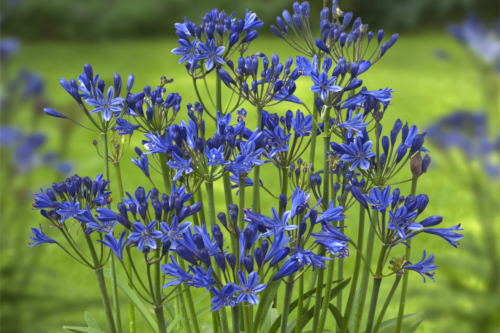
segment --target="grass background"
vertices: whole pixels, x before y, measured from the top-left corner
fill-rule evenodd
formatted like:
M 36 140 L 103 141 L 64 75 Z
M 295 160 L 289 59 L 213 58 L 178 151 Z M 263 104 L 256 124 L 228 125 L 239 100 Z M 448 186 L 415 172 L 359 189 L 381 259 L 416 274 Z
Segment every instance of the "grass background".
M 497 320 L 487 321 L 480 332 L 498 332 L 498 293 L 488 285 L 489 272 L 488 258 L 492 253 L 479 257 L 474 254 L 484 247 L 484 232 L 498 234 L 498 183 L 484 177 L 477 165 L 456 153 L 444 155 L 427 143 L 433 160 L 430 170 L 419 182 L 418 193 L 427 193 L 431 200 L 424 215 L 444 215 L 443 228 L 462 223 L 465 236 L 458 249 L 452 248 L 442 239 L 424 234 L 413 242 L 413 259 L 419 259 L 423 250 L 436 255 L 436 283 L 429 281 L 424 284 L 418 274 L 410 275 L 407 313 L 425 312 L 426 319 L 416 332 L 478 332 L 477 320 L 487 313 Z M 8 168 L 10 160 L 9 151 L 2 150 L 2 182 L 10 187 L 2 186 L 1 260 L 2 326 L 6 332 L 61 332 L 62 325 L 84 326 L 84 310 L 89 311 L 103 327 L 107 327 L 93 272 L 78 265 L 55 246 L 45 245 L 29 249 L 25 243 L 28 238 L 29 228 L 46 222 L 37 211 L 30 210 L 30 198 L 34 192 L 64 178 L 52 170 L 42 166 L 26 174 L 17 174 Z M 361 78 L 369 89 L 390 87 L 396 91 L 383 122 L 386 135 L 397 118 L 416 125 L 423 131 L 425 127 L 455 109 L 476 110 L 482 108 L 489 110 L 491 130 L 498 129 L 498 102 L 485 99 L 482 79 L 468 55 L 446 34 L 429 31 L 418 34 L 402 34 L 394 48 Z M 174 78 L 174 83 L 167 86 L 167 92 L 177 92 L 183 96 L 182 110 L 177 119 L 186 118 L 185 105 L 196 101 L 190 78 L 170 50 L 177 46 L 174 39 L 115 41 L 84 43 L 32 42 L 24 44 L 9 68 L 11 74 L 24 67 L 34 70 L 44 78 L 51 107 L 80 121 L 87 123 L 69 95 L 59 85 L 59 78 L 76 78 L 83 70 L 83 64 L 89 62 L 104 81 L 111 84 L 113 74 L 118 71 L 124 79 L 132 72 L 136 77 L 134 92 L 148 84 L 155 88 L 162 75 Z M 96 134 L 59 119 L 40 116 L 41 109 L 33 111 L 31 104 L 20 104 L 10 110 L 13 124 L 27 131 L 41 131 L 48 135 L 47 148 L 62 150 L 67 158 L 73 161 L 75 174 L 94 177 L 102 171 L 102 163 L 91 141 L 97 138 Z M 131 192 L 141 185 L 150 190 L 150 184 L 129 159 L 136 155 L 131 148 L 122 159 L 122 172 L 126 191 Z M 493 210 L 479 219 L 478 214 L 485 211 L 477 205 L 479 199 L 465 180 L 472 173 L 463 169 L 468 163 L 492 201 Z M 277 38 L 262 37 L 252 44 L 252 52 L 278 53 L 282 59 L 296 54 Z M 263 184 L 276 191 L 278 172 L 272 165 L 266 165 L 261 172 Z M 296 95 L 307 102 L 311 99 L 309 78 L 300 78 Z M 357 234 L 357 210 L 348 211 L 347 234 L 352 237 Z M 222 182 L 215 185 L 217 211 L 224 210 Z M 282 115 L 289 109 L 295 112 L 297 105 L 283 103 L 267 110 Z M 267 213 L 278 202 L 265 195 L 262 199 L 262 212 Z M 385 317 L 389 319 L 397 315 L 398 291 Z M 348 277 L 354 265 L 354 249 L 351 257 L 345 261 L 345 273 Z M 379 306 L 391 287 L 392 281 L 383 282 Z M 446 61 L 434 56 L 436 49 L 445 50 L 450 56 Z M 144 320 L 136 313 L 140 333 L 148 330 Z M 249 114 L 248 127 L 255 126 L 252 108 L 244 104 Z M 409 165 L 394 181 L 410 178 Z M 142 136 L 135 134 L 130 147 L 140 146 Z M 122 294 L 123 323 L 126 328 L 126 300 Z M 322 143 L 318 143 L 316 164 L 320 165 Z M 400 185 L 403 194 L 408 195 L 411 186 L 407 183 Z M 391 255 L 402 256 L 405 250 L 398 246 Z M 113 171 L 111 171 L 111 190 L 117 192 Z M 207 120 L 207 132 L 212 134 L 214 126 Z M 333 318 L 328 318 L 327 328 L 333 329 Z M 160 176 L 155 174 L 155 184 L 161 184 Z M 45 228 L 49 237 L 56 233 Z M 210 317 L 207 312 L 203 319 L 209 321 Z M 489 227 L 484 230 L 485 217 Z M 378 253 L 378 242 L 374 254 Z

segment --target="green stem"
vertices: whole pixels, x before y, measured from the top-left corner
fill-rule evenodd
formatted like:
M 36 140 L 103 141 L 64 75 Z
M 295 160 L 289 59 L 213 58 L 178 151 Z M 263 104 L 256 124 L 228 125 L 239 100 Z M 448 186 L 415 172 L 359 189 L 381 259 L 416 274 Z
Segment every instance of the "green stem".
M 100 292 L 108 323 L 109 329 L 111 333 L 118 333 L 116 328 L 110 301 L 108 295 L 106 286 L 102 267 L 100 267 L 99 259 L 98 258 L 93 244 L 90 235 L 85 236 L 88 246 L 89 247 L 94 265 L 94 270 L 98 283 Z
M 187 302 L 186 301 L 185 303 L 183 292 L 183 294 L 179 296 L 182 297 L 182 303 L 180 304 L 185 304 L 187 303 L 187 309 L 191 318 L 192 322 L 192 324 L 195 333 L 200 333 L 200 329 L 196 314 L 196 312 L 191 291 L 189 287 L 187 287 L 186 292 L 185 291 Z M 179 260 L 179 264 L 182 270 L 186 272 L 185 264 L 184 260 Z M 186 326 L 190 326 L 189 322 L 188 320 Z M 186 312 L 186 316 L 187 318 L 187 314 Z M 186 310 L 185 308 L 184 311 Z
M 370 274 L 370 267 L 366 265 L 366 264 L 371 265 L 373 255 L 373 251 L 375 236 L 375 229 L 370 225 L 368 235 L 367 245 L 365 253 L 365 257 L 366 263 L 363 267 L 362 275 L 360 283 L 360 287 L 356 293 L 355 302 L 353 307 L 354 311 L 352 315 L 352 318 L 351 322 L 352 326 L 351 332 L 358 332 L 360 327 L 364 309 Z M 372 212 L 374 224 L 377 225 L 378 212 L 375 210 Z
M 285 289 L 285 294 L 283 304 L 283 310 L 281 316 L 281 321 L 280 332 L 283 333 L 288 333 L 287 326 L 288 326 L 289 308 L 293 294 L 294 280 L 294 275 L 296 274 L 292 274 L 287 278 L 287 283 Z M 317 332 L 313 328 L 312 332 Z
M 110 180 L 109 175 L 108 153 L 108 148 L 107 133 L 102 133 L 103 136 L 102 141 L 103 152 L 104 172 L 104 178 L 108 181 Z
M 164 317 L 163 308 L 162 306 L 155 308 L 154 310 L 157 322 L 159 331 L 161 333 L 165 333 L 166 331 L 166 325 Z
M 324 133 L 323 137 L 324 145 L 323 153 L 324 163 L 323 185 L 324 183 L 323 192 L 323 204 L 328 206 L 329 202 L 329 181 L 330 165 L 328 157 L 327 159 L 327 154 L 329 150 L 330 146 L 330 133 L 329 135 L 330 127 L 330 123 L 329 121 L 330 117 L 330 113 L 331 107 L 327 107 L 324 114 L 323 118 L 324 122 Z
M 166 154 L 158 153 L 160 154 L 157 154 L 162 172 L 164 183 L 165 189 L 167 194 L 170 194 L 171 192 L 172 187 L 170 177 L 169 168 L 167 164 L 167 159 Z
M 357 245 L 358 247 L 356 257 L 355 264 L 349 295 L 343 320 L 342 325 L 340 332 L 343 333 L 347 332 L 348 324 L 351 313 L 353 307 L 356 291 L 357 283 L 359 276 L 360 268 L 362 260 L 362 253 L 364 233 L 365 217 L 365 208 L 360 204 L 359 226 L 358 233 L 358 238 Z
M 219 111 L 220 111 L 222 115 L 222 101 L 221 84 L 221 80 L 219 76 L 220 75 L 215 75 L 216 81 L 216 112 Z
M 318 273 L 316 294 L 315 297 L 316 297 L 315 301 L 313 321 L 312 332 L 318 332 L 319 323 L 321 307 L 322 307 L 322 298 L 324 279 L 324 269 L 320 269 Z M 325 247 L 321 245 L 320 245 L 318 249 L 318 253 L 322 253 L 325 251 Z
M 246 304 L 242 305 L 244 311 L 245 317 L 244 323 L 245 325 L 245 333 L 253 333 L 252 307 L 251 305 L 244 305 Z
M 252 207 L 253 211 L 259 213 L 261 212 L 260 207 L 260 166 L 256 166 L 254 167 L 253 176 L 253 186 Z M 261 107 L 257 107 L 256 112 L 256 126 L 259 127 L 259 131 L 260 131 L 264 130 L 261 128 L 262 120 L 262 109 Z
M 316 147 L 316 133 L 317 129 L 316 125 L 318 121 L 319 110 L 317 110 L 315 101 L 317 97 L 316 93 L 313 93 L 313 102 L 311 110 L 312 110 L 313 116 L 312 114 L 313 119 L 312 132 L 311 137 L 310 150 L 309 167 L 314 166 Z M 319 72 L 321 68 L 321 61 L 317 61 L 317 66 L 318 72 Z
M 307 289 L 307 291 L 314 289 L 316 282 L 319 270 L 315 270 L 311 273 Z M 308 297 L 305 302 L 304 305 L 303 312 L 302 310 L 302 315 L 304 315 L 308 311 L 312 297 Z
M 281 175 L 282 179 L 281 181 L 282 185 L 281 194 L 283 194 L 286 196 L 287 196 L 288 190 L 288 174 L 287 169 L 278 169 L 281 171 Z M 282 217 L 285 210 L 285 208 L 281 205 L 281 201 L 278 199 L 279 214 L 280 218 Z
M 386 300 L 380 313 L 374 329 L 374 333 L 377 333 L 379 330 L 386 311 L 398 286 L 402 276 L 403 275 L 397 274 L 393 285 L 388 295 Z
M 202 191 L 201 186 L 196 192 L 195 194 L 196 200 L 196 202 L 198 202 L 202 204 L 202 209 L 199 211 L 198 216 L 200 222 L 200 226 L 203 222 L 206 222 L 205 214 L 204 209 Z
M 398 313 L 396 329 L 395 333 L 400 333 L 402 329 L 402 325 L 405 307 L 406 301 L 406 296 L 408 285 L 408 271 L 404 271 L 402 289 L 400 301 L 399 311 Z M 412 180 L 411 194 L 415 197 L 416 192 L 418 177 L 414 177 Z M 411 249 L 411 240 L 407 241 L 408 246 L 406 249 L 406 261 L 410 261 Z
M 387 245 L 382 245 L 377 266 L 376 276 L 374 278 L 374 282 L 372 292 L 372 296 L 369 309 L 366 329 L 364 333 L 372 333 L 374 319 L 378 298 L 378 296 L 382 279 L 382 275 L 383 265 L 386 253 L 388 249 Z
M 328 308 L 330 301 L 330 296 L 329 294 L 332 288 L 335 266 L 335 260 L 331 260 L 329 264 L 328 273 L 327 278 L 326 291 L 322 306 L 320 321 L 319 328 L 318 332 L 323 332 L 325 327 L 326 319 L 328 312 Z M 331 255 L 329 256 L 335 258 L 333 257 L 335 256 Z
M 302 274 L 299 279 L 299 293 L 298 300 L 297 315 L 296 328 L 295 333 L 301 333 L 302 318 L 304 298 L 304 274 Z

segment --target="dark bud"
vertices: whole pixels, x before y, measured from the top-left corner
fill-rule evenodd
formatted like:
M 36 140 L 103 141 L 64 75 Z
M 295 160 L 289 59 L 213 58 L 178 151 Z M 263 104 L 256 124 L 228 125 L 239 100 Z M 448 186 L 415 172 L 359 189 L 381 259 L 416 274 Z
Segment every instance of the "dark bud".
M 202 203 L 200 202 L 198 202 L 196 203 L 191 206 L 190 207 L 190 214 L 188 215 L 192 215 L 198 213 L 200 210 L 201 212 L 202 207 Z
M 254 235 L 253 230 L 246 228 L 243 233 L 244 233 L 244 239 L 245 249 L 249 250 L 252 246 Z
M 302 221 L 299 225 L 299 235 L 301 236 L 306 232 L 307 228 L 307 223 L 303 222 Z
M 198 250 L 204 249 L 205 247 L 204 242 L 202 236 L 198 234 L 194 234 L 193 237 L 194 242 Z
M 277 251 L 276 253 L 269 264 L 269 267 L 273 267 L 287 257 L 290 252 L 290 248 L 288 246 Z
M 127 209 L 124 203 L 123 202 L 119 202 L 117 205 L 117 208 L 120 213 L 125 216 L 127 216 Z
M 313 226 L 317 223 L 316 220 L 317 222 L 318 212 L 315 210 L 311 210 L 309 214 L 309 218 L 311 223 Z
M 280 202 L 281 204 L 284 209 L 285 210 L 286 210 L 287 204 L 287 198 L 286 194 L 282 194 L 284 193 L 280 194 L 280 198 L 279 196 Z
M 205 148 L 205 144 L 203 139 L 199 137 L 196 140 L 195 145 L 196 143 L 196 148 L 199 152 L 203 152 Z
M 86 78 L 92 82 L 93 82 L 93 77 L 94 79 L 93 73 L 93 69 L 91 65 L 87 63 L 84 65 L 84 69 L 85 75 L 88 77 Z
M 214 233 L 214 237 L 218 246 L 220 250 L 222 250 L 224 245 L 224 241 L 222 232 L 218 231 L 215 231 Z
M 158 189 L 154 188 L 153 188 L 150 193 L 150 198 L 153 200 L 158 200 L 159 198 L 159 193 Z
M 146 110 L 146 117 L 148 121 L 152 121 L 153 119 L 153 110 L 152 108 L 148 106 Z
M 130 230 L 131 228 L 130 222 L 126 216 L 126 215 L 121 214 L 117 214 L 117 219 L 118 223 L 119 223 L 125 227 L 125 228 Z
M 185 206 L 183 207 L 182 207 L 178 214 L 178 217 L 179 221 L 182 221 L 188 217 L 192 215 L 190 206 Z
M 46 193 L 50 200 L 55 201 L 57 201 L 57 199 L 55 195 L 53 190 L 49 188 L 49 189 L 46 190 Z
M 221 212 L 217 215 L 218 219 L 223 226 L 227 229 L 227 221 L 226 214 L 222 212 Z
M 162 217 L 162 211 L 163 213 L 162 207 L 159 201 L 157 200 L 155 200 L 153 204 L 153 208 L 155 213 L 155 216 L 156 220 L 161 221 Z
M 368 206 L 365 195 L 362 192 L 358 187 L 354 186 L 352 187 L 351 188 L 351 192 L 352 194 L 361 205 L 366 209 L 368 209 Z
M 264 256 L 263 252 L 261 248 L 256 248 L 254 252 L 254 255 L 256 263 L 259 269 L 262 265 L 264 260 Z
M 247 255 L 242 259 L 242 263 L 247 272 L 249 273 L 253 272 L 254 268 L 254 261 L 252 256 L 251 255 Z
M 162 257 L 167 254 L 171 246 L 171 242 L 172 241 L 168 240 L 164 242 L 162 248 Z
M 170 207 L 169 208 L 168 196 L 166 199 L 164 198 L 163 197 L 160 203 L 164 212 L 164 216 L 165 216 L 169 213 Z
M 264 239 L 261 244 L 261 248 L 263 253 L 264 258 L 265 257 L 268 251 L 269 247 L 269 241 L 266 239 Z
M 230 204 L 228 208 L 231 221 L 234 227 L 236 227 L 238 222 L 238 213 L 239 209 L 237 205 L 231 204 Z
M 176 250 L 177 253 L 181 258 L 195 266 L 199 265 L 198 264 L 196 259 L 192 252 L 185 247 L 183 246 L 178 246 Z
M 137 205 L 134 203 L 130 203 L 129 205 L 129 209 L 132 214 L 134 217 L 134 219 L 136 219 L 135 216 L 136 218 L 137 210 Z
M 212 266 L 211 265 L 211 258 L 207 250 L 205 249 L 201 249 L 198 254 L 200 258 L 203 263 L 204 264 L 208 267 Z
M 236 264 L 236 260 L 237 260 L 235 255 L 231 253 L 226 256 L 226 258 L 227 262 L 233 271 L 235 268 Z
M 428 167 L 431 161 L 431 159 L 430 155 L 425 155 L 422 162 L 422 173 L 426 173 Z
M 139 213 L 139 214 L 143 220 L 144 221 L 146 221 L 147 214 L 147 210 L 148 206 L 147 202 L 142 202 L 144 203 L 141 203 L 138 209 Z
M 177 215 L 179 213 L 183 206 L 183 201 L 181 197 L 180 196 L 176 198 L 174 202 L 174 206 L 176 210 Z
M 42 209 L 41 211 L 40 209 L 40 214 L 44 217 L 50 220 L 51 219 L 50 216 L 46 210 Z
M 226 268 L 226 259 L 223 253 L 221 252 L 217 252 L 214 257 L 217 264 L 221 269 L 224 272 Z

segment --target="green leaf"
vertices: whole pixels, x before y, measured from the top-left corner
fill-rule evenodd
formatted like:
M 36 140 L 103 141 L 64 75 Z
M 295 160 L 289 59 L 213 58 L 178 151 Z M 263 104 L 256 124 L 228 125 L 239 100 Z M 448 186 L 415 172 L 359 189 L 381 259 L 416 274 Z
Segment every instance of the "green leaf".
M 396 324 L 397 322 L 397 317 L 383 322 L 382 323 L 379 330 L 380 331 L 384 329 L 392 326 Z M 423 314 L 423 312 L 418 312 L 420 313 L 416 313 L 405 315 L 403 317 L 403 321 L 405 320 L 421 314 Z M 365 333 L 365 331 L 361 332 L 364 333 Z
M 343 322 L 343 317 L 340 311 L 337 307 L 332 304 L 329 304 L 329 309 L 332 314 L 333 315 L 338 326 L 341 327 L 341 326 Z M 347 332 L 349 332 L 349 328 L 347 328 Z
M 265 319 L 262 329 L 262 333 L 268 333 L 270 330 L 273 324 L 278 317 L 278 313 L 277 309 L 273 308 L 271 308 L 268 312 Z
M 85 319 L 89 328 L 91 328 L 99 330 L 100 328 L 98 324 L 94 318 L 93 318 L 89 312 L 85 312 Z
M 204 313 L 211 309 L 211 305 L 210 305 L 208 306 L 207 306 L 196 312 L 196 316 L 197 318 L 201 316 Z
M 281 279 L 277 281 L 271 281 L 274 275 L 269 278 L 267 285 L 267 287 L 263 292 L 259 302 L 254 321 L 254 328 L 256 332 L 260 332 L 261 330 L 267 314 L 274 298 L 278 290 L 281 283 Z
M 349 283 L 351 278 L 350 278 L 346 280 L 337 285 L 335 288 L 331 289 L 330 297 L 330 301 L 338 295 Z M 272 326 L 268 333 L 273 333 L 277 332 L 281 325 L 281 314 L 275 321 Z M 293 302 L 290 305 L 289 309 L 289 313 L 291 313 L 298 305 L 298 299 Z M 316 292 L 316 288 L 315 288 L 313 289 L 312 289 L 303 295 L 311 296 Z M 343 280 L 339 280 L 337 281 L 341 281 Z M 325 285 L 322 287 L 325 287 L 326 283 Z
M 85 327 L 66 326 L 63 326 L 63 329 L 68 331 L 80 333 L 105 333 L 105 332 L 95 328 Z
M 150 314 L 149 314 L 147 309 L 139 298 L 137 294 L 131 289 L 125 281 L 118 276 L 116 276 L 117 283 L 118 287 L 125 295 L 135 307 L 141 314 L 153 331 L 153 332 L 158 333 L 158 327 L 156 322 Z M 111 271 L 107 268 L 103 268 L 105 277 L 112 281 Z
M 178 323 L 181 321 L 182 316 L 177 316 L 170 324 L 167 328 L 167 333 L 173 332 L 172 331 L 177 324 Z
M 412 333 L 416 331 L 416 330 L 419 326 L 424 320 L 425 319 L 422 319 L 419 321 L 404 332 L 405 333 Z
M 193 302 L 194 305 L 196 305 L 206 297 L 210 294 L 209 291 L 205 291 L 203 294 L 196 298 Z

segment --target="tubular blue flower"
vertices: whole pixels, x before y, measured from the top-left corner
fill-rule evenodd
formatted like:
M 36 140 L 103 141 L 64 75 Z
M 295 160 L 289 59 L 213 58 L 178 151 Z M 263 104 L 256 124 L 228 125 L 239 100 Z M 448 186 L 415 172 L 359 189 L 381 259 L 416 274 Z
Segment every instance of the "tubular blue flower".
M 346 216 L 343 213 L 343 209 L 345 209 L 341 206 L 334 206 L 334 202 L 333 198 L 330 202 L 329 206 L 316 221 L 316 223 L 325 222 L 335 222 L 339 221 L 344 220 Z
M 444 228 L 424 229 L 425 234 L 426 233 L 436 235 L 441 237 L 447 241 L 448 243 L 456 248 L 459 243 L 459 242 L 464 236 L 463 234 L 455 233 L 458 231 L 463 231 L 463 228 L 460 228 L 461 224 L 459 224 L 459 225 L 448 228 Z
M 264 24 L 258 17 L 256 13 L 253 13 L 247 9 L 245 16 L 243 30 L 243 32 L 247 32 L 251 30 L 260 28 L 260 27 L 264 26 Z
M 124 135 L 131 134 L 136 130 L 140 128 L 140 126 L 138 125 L 133 125 L 126 121 L 125 119 L 121 118 L 117 118 L 116 123 L 119 126 L 116 126 L 116 130 L 119 131 L 119 135 Z
M 297 55 L 295 64 L 298 69 L 299 69 L 299 73 L 304 76 L 310 76 L 315 75 L 315 74 L 317 70 L 317 57 L 315 54 L 312 61 L 312 64 L 308 57 L 304 57 L 298 56 Z
M 322 223 L 322 232 L 318 233 L 312 233 L 311 236 L 316 239 L 316 242 L 326 247 L 330 253 L 338 257 L 344 258 L 348 256 L 349 253 L 348 248 L 348 243 L 350 240 L 348 237 L 339 231 L 340 227 L 334 227 L 329 223 Z
M 304 250 L 298 245 L 296 248 L 296 253 L 289 258 L 283 265 L 276 275 L 273 277 L 273 281 L 280 279 L 296 272 L 301 269 L 305 265 L 312 265 L 313 270 L 317 268 L 322 269 L 326 268 L 324 261 L 329 261 L 334 259 L 314 254 L 312 251 Z
M 184 39 L 179 39 L 177 43 L 181 46 L 176 48 L 175 48 L 171 51 L 176 55 L 180 55 L 181 57 L 179 61 L 177 62 L 180 64 L 186 61 L 189 63 L 193 63 L 200 54 L 197 48 L 197 40 L 193 40 L 192 43 Z
M 171 261 L 170 263 L 161 265 L 160 268 L 162 272 L 173 279 L 169 282 L 164 285 L 163 288 L 172 287 L 170 286 L 175 286 L 183 282 L 191 281 L 193 277 L 189 273 L 182 270 L 173 256 L 170 256 Z
M 193 276 L 190 282 L 186 282 L 185 284 L 190 286 L 194 286 L 196 288 L 206 288 L 207 291 L 210 290 L 211 286 L 216 284 L 216 280 L 215 280 L 211 277 L 212 275 L 212 267 L 208 268 L 207 272 L 201 267 L 197 267 L 193 268 L 192 266 L 189 266 L 189 268 L 193 274 Z
M 148 158 L 146 154 L 143 154 L 141 155 L 135 159 L 132 156 L 131 159 L 132 163 L 139 167 L 143 173 L 144 173 L 147 178 L 150 178 L 149 167 L 149 163 Z
M 279 102 L 286 101 L 291 102 L 297 104 L 302 104 L 302 101 L 297 97 L 293 95 L 293 91 L 284 85 L 279 91 L 274 94 L 272 99 Z
M 205 150 L 205 154 L 207 158 L 208 162 L 207 165 L 212 166 L 222 165 L 226 165 L 230 163 L 224 159 L 224 145 L 223 145 L 218 148 L 219 149 L 213 148 L 209 150 L 208 147 Z
M 53 208 L 59 207 L 59 203 L 49 198 L 49 196 L 40 189 L 40 193 L 36 193 L 34 196 L 33 200 L 32 207 L 36 209 Z
M 270 140 L 268 145 L 271 149 L 268 154 L 268 158 L 271 159 L 279 152 L 284 152 L 288 151 L 289 147 L 288 142 L 292 134 L 285 135 L 284 130 L 280 126 L 276 126 L 273 131 L 266 129 L 264 131 L 268 136 Z
M 123 251 L 125 247 L 127 242 L 124 242 L 125 237 L 126 235 L 126 231 L 124 230 L 121 234 L 119 239 L 118 242 L 112 234 L 110 234 L 104 235 L 104 237 L 105 241 L 97 240 L 97 241 L 110 248 L 115 254 L 120 261 L 123 261 Z
M 103 118 L 106 122 L 110 120 L 113 112 L 117 116 L 119 115 L 122 109 L 124 103 L 124 99 L 120 97 L 113 98 L 114 96 L 114 90 L 112 86 L 108 88 L 106 99 L 100 89 L 96 88 L 97 99 L 93 98 L 87 98 L 86 101 L 87 104 L 96 107 L 91 113 L 96 113 L 103 112 Z
M 161 222 L 160 225 L 161 230 L 164 234 L 160 241 L 165 242 L 168 240 L 171 241 L 171 249 L 174 250 L 176 249 L 179 241 L 183 239 L 183 235 L 185 234 L 192 224 L 191 222 L 186 222 L 179 224 L 178 216 L 174 216 L 170 227 L 167 222 Z
M 173 179 L 175 181 L 183 174 L 188 174 L 192 172 L 193 170 L 191 166 L 192 157 L 188 160 L 185 160 L 175 153 L 172 154 L 174 161 L 168 161 L 167 164 L 170 168 L 178 170 L 177 171 L 177 172 Z
M 363 137 L 363 129 L 367 127 L 368 125 L 369 124 L 363 122 L 363 114 L 359 113 L 354 116 L 353 111 L 352 109 L 350 112 L 349 110 L 349 116 L 348 120 L 343 123 L 339 124 L 338 127 L 346 129 L 347 131 L 348 138 L 352 138 L 355 133 L 361 137 Z
M 85 210 L 80 209 L 80 203 L 76 201 L 76 196 L 71 203 L 69 200 L 64 203 L 60 203 L 56 204 L 58 205 L 59 209 L 56 210 L 56 213 L 61 216 L 60 224 L 61 223 L 62 223 L 69 218 L 74 218 L 81 214 L 85 213 Z
M 143 251 L 145 247 L 149 247 L 151 249 L 156 249 L 157 244 L 155 239 L 160 239 L 163 235 L 161 231 L 155 230 L 154 229 L 158 221 L 153 221 L 145 227 L 142 223 L 138 222 L 134 223 L 133 227 L 134 227 L 135 231 L 130 234 L 128 238 L 130 241 L 137 242 L 137 244 L 139 251 Z
M 205 60 L 205 67 L 207 71 L 212 70 L 217 64 L 222 65 L 225 63 L 224 59 L 221 57 L 224 53 L 225 47 L 223 46 L 216 47 L 214 39 L 208 41 L 208 45 L 201 42 L 197 44 L 198 49 L 200 54 L 194 58 L 197 60 Z
M 262 235 L 262 237 L 266 237 L 270 236 L 274 233 L 274 229 L 282 229 L 285 231 L 291 231 L 296 229 L 299 227 L 296 225 L 288 225 L 291 218 L 291 211 L 287 211 L 283 213 L 282 217 L 280 218 L 278 213 L 273 206 L 271 209 L 273 218 L 272 219 L 266 216 L 255 213 L 252 214 L 256 215 L 260 215 L 258 219 L 257 218 L 255 222 L 266 228 L 271 230 Z
M 181 154 L 179 148 L 174 145 L 173 138 L 169 128 L 167 128 L 165 132 L 165 137 L 162 137 L 158 132 L 156 135 L 152 133 L 143 135 L 150 141 L 145 140 L 144 139 L 142 143 L 148 152 L 145 153 L 147 154 L 166 153 L 170 153 L 175 151 L 177 154 Z
M 404 266 L 405 271 L 406 270 L 410 270 L 414 271 L 418 273 L 423 277 L 424 281 L 424 283 L 426 282 L 425 277 L 425 276 L 429 277 L 435 282 L 434 276 L 435 272 L 430 272 L 435 270 L 439 267 L 435 265 L 434 264 L 434 256 L 433 254 L 429 255 L 429 259 L 426 260 L 426 252 L 424 249 L 423 255 L 423 259 L 419 262 L 415 264 L 411 264 Z
M 107 220 L 109 221 L 102 221 L 102 223 L 96 222 L 89 222 L 85 225 L 89 228 L 85 230 L 85 234 L 87 235 L 93 232 L 93 231 L 97 231 L 101 233 L 108 233 L 112 232 L 114 227 L 117 223 L 117 221 Z
M 109 209 L 109 205 L 112 201 L 112 199 L 110 195 L 112 193 L 109 191 L 104 191 L 104 192 L 99 189 L 95 199 L 94 199 L 91 201 L 101 207 L 103 206 L 107 206 Z
M 258 284 L 259 280 L 259 274 L 255 271 L 248 274 L 248 281 L 244 273 L 240 270 L 238 272 L 238 276 L 240 283 L 238 290 L 241 294 L 236 298 L 236 303 L 248 302 L 253 305 L 257 305 L 260 299 L 255 295 L 265 290 L 267 284 Z
M 300 187 L 296 187 L 292 195 L 291 202 L 291 218 L 293 218 L 299 214 L 299 210 L 298 212 L 299 207 L 304 207 L 304 206 L 309 204 L 310 200 L 310 196 L 303 191 L 302 191 Z
M 352 171 L 358 167 L 362 170 L 366 170 L 370 168 L 370 158 L 374 157 L 376 154 L 370 151 L 373 145 L 372 141 L 367 141 L 364 143 L 362 143 L 362 139 L 360 137 L 356 137 L 353 143 L 348 144 L 342 143 L 342 147 L 345 152 L 341 157 L 342 160 L 347 163 L 352 163 L 349 170 Z
M 46 236 L 43 232 L 41 225 L 38 226 L 40 226 L 40 230 L 39 230 L 35 228 L 31 228 L 33 235 L 29 235 L 29 236 L 32 241 L 29 245 L 28 247 L 31 247 L 45 243 L 56 243 L 56 241 Z
M 264 259 L 264 262 L 269 262 L 272 258 L 274 262 L 274 260 L 277 255 L 278 257 L 278 252 L 283 249 L 290 241 L 290 237 L 286 237 L 286 235 L 283 228 L 275 228 L 273 232 L 274 232 L 274 239 L 272 244 Z
M 210 288 L 215 296 L 210 300 L 213 305 L 211 309 L 212 312 L 219 310 L 222 306 L 229 306 L 233 307 L 237 304 L 235 302 L 236 298 L 232 296 L 238 292 L 238 285 L 234 283 L 229 283 L 223 286 L 221 291 L 214 287 Z
M 107 221 L 116 220 L 117 218 L 117 213 L 109 209 L 103 208 L 97 208 L 96 211 L 99 215 L 98 214 L 98 219 L 101 221 Z
M 390 221 L 387 227 L 392 230 L 396 230 L 400 238 L 404 240 L 406 237 L 405 230 L 419 230 L 423 228 L 422 224 L 411 221 L 418 216 L 418 212 L 408 212 L 406 205 L 402 207 L 398 208 L 395 213 L 392 211 L 389 212 L 390 217 Z
M 299 137 L 307 136 L 311 135 L 313 122 L 311 115 L 307 115 L 305 118 L 303 114 L 300 110 L 297 110 L 296 114 L 292 121 L 291 125 L 295 132 L 295 135 Z
M 374 101 L 379 102 L 386 108 L 389 104 L 392 97 L 391 93 L 395 91 L 389 88 L 384 88 L 386 89 L 380 89 L 377 91 L 360 91 L 360 95 L 365 96 L 370 98 Z
M 219 252 L 223 250 L 218 246 L 216 241 L 212 238 L 211 238 L 209 233 L 208 232 L 205 222 L 203 222 L 201 228 L 197 226 L 195 226 L 195 232 L 200 235 L 202 236 L 203 241 L 204 245 L 208 252 L 210 256 L 214 256 L 217 252 Z
M 385 187 L 381 192 L 380 189 L 376 187 L 370 191 L 369 196 L 365 196 L 367 201 L 372 209 L 384 213 L 387 207 L 392 204 L 393 197 L 390 193 L 391 189 L 390 186 Z
M 328 74 L 325 72 L 320 73 L 322 74 L 316 75 L 312 75 L 311 78 L 314 84 L 310 89 L 312 91 L 319 94 L 319 95 L 324 101 L 328 96 L 328 92 L 338 92 L 342 90 L 341 86 L 335 85 L 336 80 L 335 76 L 328 78 Z

